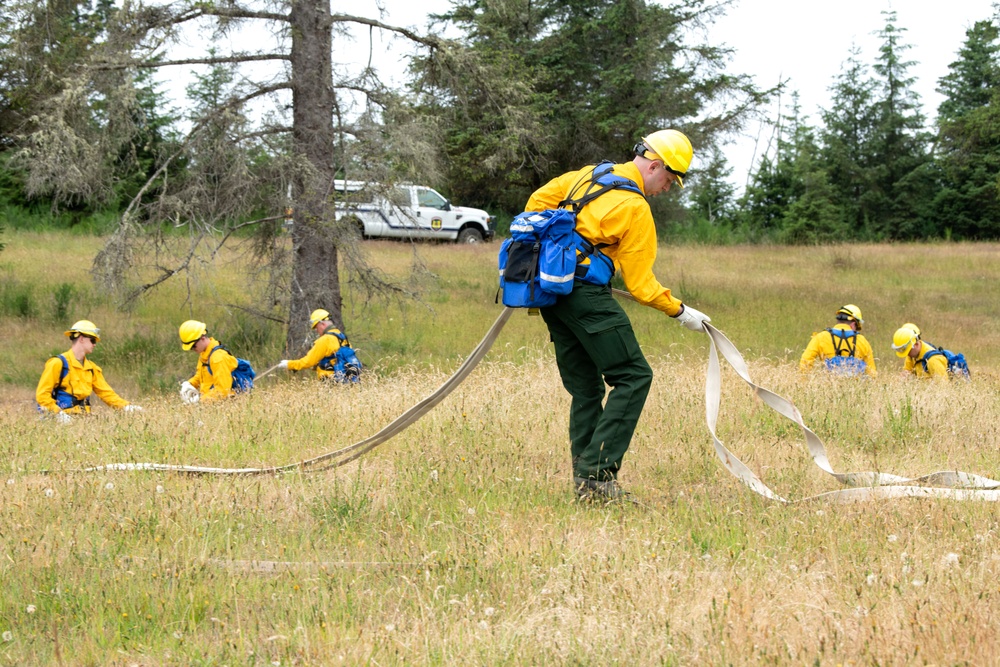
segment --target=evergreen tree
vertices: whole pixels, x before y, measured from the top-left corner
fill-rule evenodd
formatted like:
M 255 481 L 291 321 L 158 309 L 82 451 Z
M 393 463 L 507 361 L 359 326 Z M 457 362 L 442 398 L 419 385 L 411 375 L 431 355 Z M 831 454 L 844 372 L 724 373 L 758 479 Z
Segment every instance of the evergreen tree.
M 739 127 L 766 94 L 756 89 L 748 77 L 724 73 L 728 51 L 703 44 L 689 45 L 695 27 L 721 10 L 721 6 L 698 2 L 668 7 L 642 0 L 461 0 L 442 19 L 458 26 L 486 76 L 475 78 L 428 78 L 441 70 L 433 58 L 417 59 L 413 65 L 429 93 L 433 95 L 448 137 L 448 159 L 462 168 L 451 172 L 451 182 L 476 181 L 478 192 L 470 192 L 472 204 L 503 201 L 508 211 L 520 210 L 530 191 L 559 173 L 604 159 L 627 160 L 631 146 L 649 131 L 674 126 L 687 132 L 698 150 L 711 145 L 714 135 Z M 468 162 L 466 155 L 498 155 L 500 160 Z M 470 90 L 484 103 L 472 108 L 466 101 Z M 708 110 L 724 99 L 728 102 L 723 113 L 713 114 Z M 488 148 L 499 145 L 507 149 L 493 154 Z M 515 179 L 518 190 L 510 191 L 511 179 Z
M 733 222 L 735 206 L 735 188 L 731 181 L 732 170 L 718 146 L 712 146 L 705 150 L 699 151 L 699 163 L 708 163 L 703 167 L 699 167 L 687 184 L 691 186 L 691 193 L 688 199 L 692 214 L 698 219 L 715 226 L 726 226 Z
M 914 187 L 913 172 L 924 172 L 930 157 L 927 150 L 931 136 L 924 130 L 925 120 L 920 109 L 919 95 L 911 88 L 915 80 L 908 72 L 914 63 L 902 58 L 911 46 L 902 42 L 902 34 L 907 30 L 896 25 L 896 13 L 883 11 L 885 24 L 878 34 L 883 40 L 874 68 L 878 85 L 876 105 L 877 121 L 873 143 L 873 167 L 871 184 L 869 228 L 875 238 L 900 239 L 917 238 L 927 231 L 923 223 L 931 218 L 932 187 Z
M 794 102 L 791 114 L 782 118 L 778 131 L 774 157 L 765 156 L 741 199 L 741 222 L 751 238 L 775 240 L 790 243 L 817 243 L 844 240 L 848 233 L 841 208 L 835 204 L 835 195 L 821 157 L 816 137 L 817 131 L 802 117 L 797 95 L 793 95 Z
M 938 137 L 936 160 L 942 184 L 934 203 L 935 215 L 943 232 L 957 238 L 995 238 L 1000 236 L 1000 198 L 998 194 L 1000 167 L 1000 70 L 997 26 L 991 21 L 980 21 L 967 31 L 966 40 L 959 52 L 959 58 L 949 66 L 949 73 L 939 80 L 939 91 L 948 97 L 938 108 Z
M 874 195 L 874 145 L 878 122 L 877 109 L 875 103 L 876 83 L 870 76 L 867 66 L 859 60 L 859 50 L 854 46 L 831 87 L 831 108 L 820 111 L 823 124 L 821 131 L 821 158 L 830 183 L 832 199 L 841 210 L 851 238 L 864 237 L 868 232 L 868 221 L 873 217 Z

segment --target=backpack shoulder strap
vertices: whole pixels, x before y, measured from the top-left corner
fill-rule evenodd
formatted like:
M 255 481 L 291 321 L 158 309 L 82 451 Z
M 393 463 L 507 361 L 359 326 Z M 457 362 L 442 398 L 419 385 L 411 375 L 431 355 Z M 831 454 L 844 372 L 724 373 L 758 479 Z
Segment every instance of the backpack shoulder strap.
M 611 190 L 618 189 L 624 189 L 632 191 L 640 195 L 644 196 L 635 182 L 630 179 L 613 174 L 614 163 L 606 160 L 595 166 L 588 177 L 584 176 L 574 185 L 566 199 L 559 203 L 558 208 L 569 206 L 577 214 L 584 206 L 600 196 Z M 577 193 L 584 185 L 586 189 L 581 197 L 576 198 Z
M 929 373 L 928 368 L 928 361 L 929 359 L 939 355 L 944 356 L 944 352 L 939 348 L 931 351 L 926 354 L 919 360 L 923 367 L 925 373 Z
M 68 365 L 68 361 L 62 353 L 53 358 L 59 358 L 61 362 L 61 370 L 59 380 L 53 388 L 51 394 L 54 399 L 57 393 L 62 387 L 63 382 L 68 374 L 69 367 Z
M 854 357 L 856 354 L 857 340 L 857 335 L 855 331 L 839 330 L 830 328 L 826 330 L 830 333 L 835 351 L 836 355 L 839 357 L 844 349 L 841 345 L 846 345 L 848 356 Z
M 228 350 L 221 344 L 219 344 L 212 348 L 212 349 L 209 353 L 207 361 L 205 364 L 205 366 L 208 371 L 210 375 L 213 375 L 210 363 L 212 355 L 218 350 L 221 349 L 228 353 Z

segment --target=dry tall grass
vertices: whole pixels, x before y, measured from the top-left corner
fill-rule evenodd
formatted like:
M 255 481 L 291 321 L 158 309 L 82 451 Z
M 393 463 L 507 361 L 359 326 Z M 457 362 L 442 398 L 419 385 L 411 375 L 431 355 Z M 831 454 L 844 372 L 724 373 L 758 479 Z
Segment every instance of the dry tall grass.
M 758 664 L 990 664 L 1000 649 L 995 612 L 1000 566 L 995 504 L 902 499 L 842 506 L 766 502 L 730 478 L 714 458 L 704 419 L 705 343 L 654 312 L 628 305 L 657 377 L 621 478 L 640 505 L 579 505 L 570 491 L 566 430 L 568 403 L 538 321 L 517 314 L 486 361 L 454 394 L 413 427 L 356 463 L 318 474 L 222 478 L 153 473 L 70 473 L 100 462 L 145 461 L 238 466 L 294 462 L 364 438 L 439 386 L 495 318 L 490 249 L 427 246 L 420 250 L 441 281 L 425 293 L 435 310 L 379 308 L 355 323 L 369 349 L 384 335 L 410 355 L 355 387 L 321 387 L 306 378 L 262 380 L 254 395 L 219 406 L 182 406 L 175 395 L 142 394 L 143 414 L 121 415 L 104 410 L 64 428 L 36 418 L 29 403 L 12 402 L 0 418 L 0 591 L 0 661 L 6 664 Z M 746 351 L 755 380 L 795 401 L 808 422 L 827 442 L 835 468 L 913 474 L 955 468 L 999 478 L 1000 385 L 992 369 L 996 246 L 901 246 L 805 250 L 664 248 L 663 272 Z M 730 372 L 725 376 L 720 437 L 775 490 L 793 501 L 838 487 L 810 462 L 795 426 L 768 412 Z M 801 378 L 794 364 L 811 331 L 826 325 L 842 300 L 863 307 L 882 371 L 873 382 Z M 973 382 L 940 385 L 902 379 L 886 342 L 897 321 L 912 320 L 969 355 L 976 373 Z M 0 321 L 7 341 L 41 336 L 37 322 Z M 153 308 L 122 326 L 109 308 L 102 326 L 166 327 Z M 374 244 L 373 253 L 404 265 L 408 249 L 401 244 Z M 838 274 L 832 258 L 842 256 L 857 271 Z M 29 389 L 13 383 L 5 393 L 21 399 Z M 22 354 L 4 345 L 8 363 Z

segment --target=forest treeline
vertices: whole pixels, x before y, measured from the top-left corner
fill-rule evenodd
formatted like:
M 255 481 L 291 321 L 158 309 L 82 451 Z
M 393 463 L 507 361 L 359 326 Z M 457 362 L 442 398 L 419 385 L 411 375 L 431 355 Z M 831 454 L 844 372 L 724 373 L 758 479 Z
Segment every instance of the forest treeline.
M 422 180 L 461 204 L 486 208 L 502 218 L 518 213 L 530 192 L 555 174 L 603 159 L 628 160 L 630 146 L 651 128 L 678 127 L 692 136 L 697 158 L 682 197 L 654 199 L 654 213 L 666 241 L 811 243 L 924 239 L 994 239 L 1000 237 L 1000 69 L 997 16 L 984 17 L 968 29 L 945 76 L 936 83 L 944 98 L 931 121 L 914 91 L 905 29 L 890 11 L 875 30 L 882 45 L 872 63 L 845 44 L 845 61 L 815 122 L 795 102 L 794 81 L 776 89 L 760 90 L 748 75 L 729 71 L 729 50 L 712 43 L 710 24 L 726 6 L 694 0 L 666 6 L 638 0 L 457 0 L 426 35 L 397 31 L 417 45 L 404 89 L 387 88 L 373 70 L 350 75 L 329 71 L 334 95 L 326 111 L 335 133 L 319 159 L 337 177 Z M 140 211 L 139 219 L 178 226 L 200 215 L 229 230 L 252 219 L 269 232 L 295 198 L 310 190 L 297 162 L 293 108 L 312 92 L 295 78 L 294 56 L 246 51 L 220 54 L 207 46 L 203 57 L 170 64 L 168 52 L 150 45 L 156 28 L 211 15 L 221 33 L 246 20 L 279 22 L 287 17 L 263 1 L 171 3 L 168 23 L 166 3 L 130 3 L 125 11 L 114 0 L 13 0 L 0 7 L 0 215 L 8 225 L 87 225 L 113 232 L 126 211 Z M 725 156 L 726 139 L 760 118 L 779 95 L 794 101 L 780 118 L 770 118 L 774 131 L 743 192 L 736 192 Z M 183 109 L 172 109 L 153 73 L 162 66 L 198 67 Z M 274 66 L 271 82 L 249 80 L 240 67 L 267 60 Z M 334 13 L 333 20 L 385 28 L 378 21 Z M 265 112 L 251 105 L 267 93 L 280 101 Z M 295 21 L 296 2 L 290 2 L 287 16 Z

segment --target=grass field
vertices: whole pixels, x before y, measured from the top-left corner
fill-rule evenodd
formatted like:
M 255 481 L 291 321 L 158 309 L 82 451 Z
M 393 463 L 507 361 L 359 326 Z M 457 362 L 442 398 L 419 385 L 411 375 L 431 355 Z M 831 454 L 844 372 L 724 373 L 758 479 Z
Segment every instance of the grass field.
M 540 319 L 516 313 L 484 363 L 450 397 L 413 427 L 357 462 L 326 472 L 258 477 L 187 477 L 171 473 L 70 472 L 94 464 L 135 461 L 241 466 L 291 463 L 368 437 L 442 383 L 496 319 L 494 244 L 480 247 L 368 243 L 372 261 L 421 293 L 422 303 L 363 305 L 348 294 L 347 330 L 370 370 L 361 386 L 321 387 L 307 377 L 265 377 L 251 396 L 222 405 L 182 406 L 174 391 L 196 362 L 177 345 L 176 326 L 190 315 L 205 320 L 228 346 L 262 370 L 282 357 L 281 336 L 229 306 L 241 292 L 235 272 L 204 272 L 185 305 L 186 287 L 170 286 L 128 314 L 119 314 L 90 285 L 87 272 L 99 238 L 14 231 L 0 255 L 0 394 L 8 405 L 0 421 L 0 664 L 134 665 L 479 664 L 992 664 L 1000 648 L 997 618 L 1000 589 L 1000 528 L 995 504 L 911 499 L 840 505 L 768 502 L 733 480 L 714 457 L 704 415 L 706 340 L 652 310 L 626 305 L 657 377 L 621 477 L 640 505 L 580 505 L 571 494 L 566 425 L 568 408 Z M 1000 479 L 1000 379 L 997 375 L 1000 245 L 940 245 L 813 247 L 663 247 L 657 269 L 662 282 L 707 314 L 744 351 L 755 381 L 795 401 L 806 421 L 827 443 L 834 468 L 914 475 L 954 468 Z M 731 372 L 724 376 L 720 436 L 772 489 L 793 501 L 839 487 L 807 457 L 797 428 L 767 410 Z M 94 357 L 118 392 L 146 407 L 140 415 L 103 410 L 63 428 L 35 416 L 32 393 L 46 356 L 66 350 L 62 330 L 81 316 L 97 321 L 103 336 Z M 831 325 L 834 310 L 848 301 L 860 305 L 881 373 L 870 382 L 799 376 L 796 362 L 812 331 Z M 921 383 L 901 377 L 888 342 L 904 321 L 918 322 L 928 339 L 966 353 L 975 374 L 971 383 Z

